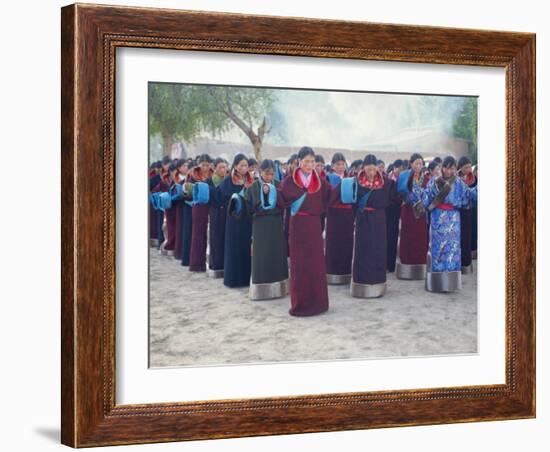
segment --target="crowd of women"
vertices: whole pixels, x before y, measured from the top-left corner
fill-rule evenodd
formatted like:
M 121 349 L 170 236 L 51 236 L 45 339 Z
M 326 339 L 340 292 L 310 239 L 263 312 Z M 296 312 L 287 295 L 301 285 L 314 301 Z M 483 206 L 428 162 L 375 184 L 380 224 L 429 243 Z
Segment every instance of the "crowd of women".
M 250 299 L 257 300 L 283 297 L 290 293 L 290 315 L 303 316 L 321 314 L 329 309 L 328 284 L 349 284 L 351 296 L 364 298 L 381 297 L 386 292 L 386 272 L 395 272 L 398 279 L 425 280 L 426 291 L 448 292 L 462 289 L 462 273 L 471 272 L 477 246 L 477 171 L 468 157 L 434 159 L 427 164 L 419 153 L 414 153 L 409 160 L 398 160 L 387 166 L 371 154 L 348 165 L 343 154 L 335 153 L 328 164 L 307 145 L 285 162 L 266 159 L 259 163 L 239 153 L 230 164 L 222 158 L 213 159 L 205 154 L 193 159 L 173 160 L 167 157 L 151 165 L 149 174 L 150 192 L 150 243 L 164 255 L 173 256 L 192 272 L 205 272 L 207 276 L 222 278 L 226 287 L 249 287 Z

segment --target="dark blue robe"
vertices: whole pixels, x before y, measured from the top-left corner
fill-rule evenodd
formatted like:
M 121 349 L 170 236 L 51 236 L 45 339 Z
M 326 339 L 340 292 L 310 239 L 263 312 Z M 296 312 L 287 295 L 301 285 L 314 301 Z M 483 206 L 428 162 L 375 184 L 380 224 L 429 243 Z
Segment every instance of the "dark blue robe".
M 216 199 L 214 195 L 210 203 L 209 214 L 209 257 L 208 266 L 210 270 L 224 270 L 224 265 L 225 230 L 226 220 L 226 203 L 216 203 Z M 211 194 L 215 192 L 216 186 L 211 177 L 207 181 L 211 190 Z
M 251 246 L 252 224 L 251 217 L 245 212 L 237 218 L 229 214 L 226 215 L 224 255 L 224 284 L 228 287 L 244 287 L 250 285 L 251 267 Z M 215 195 L 218 205 L 223 204 L 227 208 L 232 195 L 243 191 L 243 185 L 238 185 L 233 183 L 231 175 L 227 175 L 215 190 Z
M 182 214 L 183 216 L 181 223 L 182 227 L 182 251 L 181 266 L 189 266 L 190 260 L 190 255 L 192 236 L 192 207 L 182 200 L 183 208 Z

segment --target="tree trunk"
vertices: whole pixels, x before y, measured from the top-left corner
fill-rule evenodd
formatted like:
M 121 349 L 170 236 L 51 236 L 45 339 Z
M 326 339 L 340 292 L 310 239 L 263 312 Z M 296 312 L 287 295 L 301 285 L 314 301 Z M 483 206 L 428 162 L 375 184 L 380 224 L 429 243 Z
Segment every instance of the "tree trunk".
M 170 133 L 164 132 L 162 134 L 164 150 L 164 155 L 166 156 L 170 156 L 171 158 L 171 154 L 172 146 L 174 142 L 172 135 Z
M 254 151 L 255 158 L 260 164 L 263 159 L 262 152 L 262 141 L 257 138 L 253 140 L 252 139 L 252 143 Z

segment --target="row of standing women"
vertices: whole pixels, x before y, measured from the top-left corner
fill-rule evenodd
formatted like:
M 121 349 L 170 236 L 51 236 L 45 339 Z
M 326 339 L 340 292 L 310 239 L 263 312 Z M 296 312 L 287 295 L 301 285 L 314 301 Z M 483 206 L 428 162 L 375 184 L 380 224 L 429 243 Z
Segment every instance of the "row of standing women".
M 236 155 L 229 173 L 226 162 L 219 158 L 212 163 L 207 155 L 200 156 L 193 169 L 185 168 L 186 162 L 168 163 L 166 175 L 153 174 L 150 180 L 151 191 L 171 200 L 170 206 L 159 213 L 152 208 L 151 236 L 162 236 L 162 218 L 166 218 L 166 236 L 161 247 L 164 253 L 173 255 L 192 271 L 207 271 L 210 277 L 224 277 L 224 284 L 229 287 L 249 286 L 250 299 L 280 298 L 290 292 L 290 315 L 304 316 L 319 314 L 329 309 L 327 284 L 350 284 L 351 296 L 367 298 L 383 296 L 386 290 L 386 272 L 395 269 L 398 279 L 425 279 L 426 290 L 443 292 L 461 289 L 462 255 L 471 256 L 471 240 L 466 244 L 463 236 L 472 237 L 472 228 L 461 227 L 461 216 L 469 215 L 468 225 L 472 225 L 471 212 L 477 197 L 476 181 L 465 179 L 456 174 L 457 161 L 449 156 L 442 163 L 440 176 L 438 164 L 425 173 L 424 162 L 420 154 L 412 154 L 409 168 L 395 163 L 391 172 L 385 173 L 374 155 L 370 155 L 348 172 L 344 156 L 335 153 L 329 174 L 315 165 L 321 160 L 310 147 L 303 147 L 284 175 L 277 161 L 264 160 L 256 177 L 249 171 L 249 160 L 242 154 Z M 208 269 L 206 265 L 207 243 L 209 243 Z

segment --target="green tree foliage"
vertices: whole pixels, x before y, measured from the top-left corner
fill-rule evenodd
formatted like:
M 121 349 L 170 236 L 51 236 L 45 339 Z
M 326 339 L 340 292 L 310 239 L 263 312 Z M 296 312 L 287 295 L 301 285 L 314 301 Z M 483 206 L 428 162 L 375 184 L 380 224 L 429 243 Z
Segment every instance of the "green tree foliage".
M 469 141 L 469 156 L 474 164 L 477 164 L 477 145 L 478 141 L 477 137 L 478 133 L 477 124 L 478 121 L 477 98 L 471 97 L 464 99 L 461 108 L 455 118 L 453 125 L 453 135 L 455 136 Z
M 446 133 L 453 137 L 464 139 L 468 142 L 468 153 L 474 164 L 477 164 L 477 97 L 431 96 L 423 96 L 420 100 L 417 119 L 419 123 L 426 124 L 438 124 L 442 126 Z
M 178 139 L 190 141 L 205 132 L 218 135 L 234 127 L 238 127 L 249 139 L 253 147 L 257 159 L 261 160 L 261 150 L 265 134 L 271 131 L 266 118 L 270 113 L 276 98 L 274 91 L 269 89 L 175 84 L 164 84 L 152 83 L 149 87 L 149 115 L 150 133 L 160 133 L 163 138 L 166 151 L 170 149 L 173 140 Z
M 160 134 L 164 143 L 165 154 L 169 153 L 172 143 L 179 138 L 186 141 L 190 140 L 200 132 L 200 124 L 198 121 L 197 111 L 193 104 L 191 91 L 185 89 L 184 85 L 154 83 L 150 83 L 148 95 L 149 105 L 149 131 L 150 135 Z

